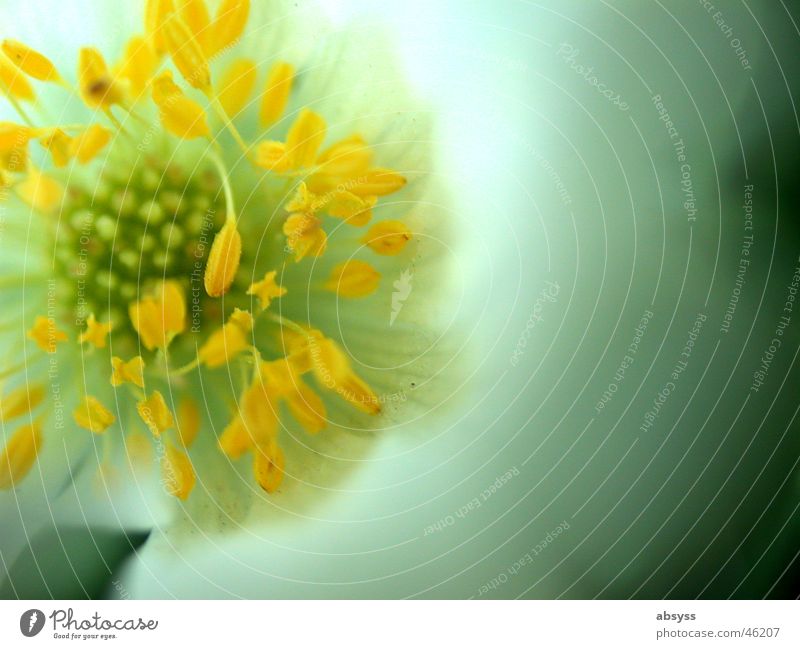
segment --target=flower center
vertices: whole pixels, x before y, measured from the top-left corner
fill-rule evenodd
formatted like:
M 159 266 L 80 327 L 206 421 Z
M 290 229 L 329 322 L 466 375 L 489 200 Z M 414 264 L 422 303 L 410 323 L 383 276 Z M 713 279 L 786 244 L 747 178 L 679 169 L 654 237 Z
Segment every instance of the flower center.
M 55 246 L 57 275 L 69 279 L 71 300 L 66 303 L 77 326 L 81 326 L 92 312 L 115 323 L 115 335 L 125 332 L 135 336 L 127 314 L 128 305 L 139 298 L 159 282 L 174 279 L 185 285 L 196 282 L 202 288 L 203 271 L 214 234 L 224 220 L 224 202 L 220 198 L 220 183 L 212 170 L 189 175 L 178 165 L 164 165 L 152 158 L 125 173 L 118 168 L 103 173 L 95 189 L 73 184 L 69 188 Z

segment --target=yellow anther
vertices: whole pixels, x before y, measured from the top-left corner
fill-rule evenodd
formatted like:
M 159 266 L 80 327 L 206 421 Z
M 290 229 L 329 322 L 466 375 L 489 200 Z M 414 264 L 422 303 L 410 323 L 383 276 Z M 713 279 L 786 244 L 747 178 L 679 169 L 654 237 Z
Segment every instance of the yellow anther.
M 149 350 L 167 347 L 173 338 L 184 331 L 186 326 L 186 309 L 185 296 L 178 283 L 174 281 L 167 281 L 162 284 L 154 295 L 145 297 L 140 301 L 129 305 L 129 315 L 133 326 L 138 334 L 143 345 Z
M 313 166 L 318 152 L 326 136 L 326 124 L 322 117 L 309 109 L 303 109 L 300 114 L 289 130 L 286 141 L 287 154 L 290 160 L 290 168 L 295 169 L 305 169 Z
M 328 291 L 336 292 L 339 296 L 349 298 L 358 298 L 372 294 L 378 287 L 380 280 L 380 274 L 368 263 L 358 260 L 349 260 L 335 266 L 328 281 L 326 282 L 325 287 Z
M 0 399 L 0 422 L 6 422 L 25 414 L 29 414 L 34 409 L 43 401 L 45 394 L 45 389 L 43 385 L 39 384 L 25 384 L 11 391 L 5 396 Z
M 274 493 L 279 487 L 283 479 L 285 464 L 285 460 L 283 452 L 277 445 L 277 443 L 273 442 L 267 445 L 258 447 L 254 450 L 254 462 L 253 466 L 254 476 L 259 485 L 268 493 Z
M 204 285 L 209 297 L 220 297 L 228 291 L 233 282 L 240 263 L 242 244 L 241 237 L 237 229 L 235 221 L 228 219 L 215 237 L 209 255 L 204 276 Z
M 322 399 L 310 388 L 302 380 L 298 380 L 297 389 L 286 396 L 286 402 L 293 416 L 308 433 L 314 434 L 319 432 L 325 428 L 327 420 L 327 413 Z
M 73 413 L 74 419 L 79 426 L 96 434 L 104 433 L 115 421 L 114 415 L 99 402 L 99 400 L 92 396 L 85 396 Z
M 308 433 L 317 433 L 325 427 L 327 419 L 326 409 L 320 397 L 305 383 L 300 375 L 301 371 L 296 366 L 293 359 L 285 358 L 280 360 L 262 363 L 259 368 L 262 379 L 268 387 L 269 392 L 279 399 L 285 400 L 293 416 L 303 427 Z
M 3 41 L 2 46 L 3 51 L 10 61 L 22 71 L 29 76 L 42 81 L 61 82 L 61 77 L 50 60 L 40 53 L 15 40 L 8 39 Z
M 196 102 L 184 95 L 181 89 L 173 82 L 171 72 L 167 70 L 153 81 L 153 99 L 159 109 L 160 118 L 163 125 L 170 133 L 184 139 L 193 139 L 210 135 L 210 131 L 208 126 L 204 109 Z
M 269 393 L 268 386 L 258 377 L 243 394 L 240 404 L 242 419 L 252 439 L 258 444 L 266 443 L 275 438 L 278 431 L 278 410 L 273 395 Z
M 54 164 L 58 169 L 66 166 L 71 158 L 71 152 L 72 138 L 59 128 L 51 128 L 43 131 L 39 140 L 42 146 L 50 152 Z
M 200 410 L 195 400 L 189 397 L 184 397 L 179 404 L 177 412 L 178 428 L 178 432 L 181 443 L 184 447 L 189 448 L 194 441 L 199 431 L 200 425 Z
M 324 199 L 311 192 L 305 182 L 301 182 L 291 200 L 285 205 L 285 209 L 290 212 L 302 212 L 315 213 L 325 205 Z
M 200 349 L 198 355 L 200 362 L 211 368 L 218 367 L 224 364 L 249 346 L 249 337 L 253 324 L 252 316 L 246 311 L 236 309 L 224 325 L 212 333 Z
M 100 125 L 96 124 L 90 127 L 73 138 L 70 145 L 70 156 L 75 157 L 80 164 L 85 164 L 94 159 L 97 155 L 110 141 L 112 137 L 112 132 Z
M 260 104 L 260 122 L 262 127 L 267 127 L 277 122 L 284 113 L 291 93 L 295 71 L 293 65 L 280 61 L 272 65 L 269 71 L 264 92 Z
M 290 212 L 315 213 L 325 211 L 331 216 L 346 220 L 350 225 L 359 226 L 365 225 L 372 217 L 371 211 L 377 200 L 377 196 L 362 198 L 342 189 L 338 189 L 319 195 L 310 191 L 307 184 L 302 182 L 291 200 L 285 205 L 285 209 Z
M 153 391 L 149 397 L 137 403 L 137 410 L 142 420 L 153 435 L 157 437 L 167 430 L 172 429 L 175 425 L 175 421 L 172 413 L 169 409 L 162 394 L 158 391 Z
M 349 224 L 358 227 L 363 226 L 371 220 L 372 214 L 372 209 L 375 205 L 377 201 L 377 197 L 373 196 L 363 198 L 347 191 L 336 191 L 331 193 L 326 209 L 329 215 L 334 217 L 343 219 Z
M 283 142 L 268 141 L 259 144 L 256 150 L 256 157 L 255 161 L 257 165 L 267 170 L 278 174 L 290 171 L 290 162 L 286 152 L 286 146 Z
M 186 500 L 195 486 L 196 478 L 195 471 L 187 454 L 171 443 L 167 443 L 162 461 L 162 475 L 167 492 L 182 500 Z
M 253 441 L 241 417 L 237 415 L 225 428 L 218 439 L 218 445 L 221 451 L 231 460 L 235 460 L 239 458 L 252 447 Z
M 164 41 L 175 65 L 186 82 L 193 87 L 205 91 L 209 90 L 211 86 L 211 76 L 208 62 L 201 46 L 194 34 L 179 13 L 176 12 L 168 16 L 163 26 Z
M 57 328 L 55 319 L 41 316 L 37 316 L 34 321 L 34 325 L 27 333 L 27 337 L 35 342 L 41 350 L 51 354 L 56 352 L 56 348 L 57 344 L 68 340 L 67 334 Z
M 29 472 L 35 461 L 42 444 L 41 424 L 37 421 L 22 426 L 10 437 L 0 457 L 0 489 L 5 490 L 16 486 Z
M 108 109 L 113 105 L 122 103 L 125 98 L 122 89 L 111 75 L 104 59 L 100 52 L 94 48 L 82 48 L 79 54 L 78 77 L 80 92 L 85 103 L 92 108 Z
M 201 39 L 205 54 L 209 59 L 221 51 L 230 47 L 240 38 L 246 25 L 250 9 L 250 0 L 222 0 L 214 19 L 210 26 L 204 33 L 205 37 Z
M 162 306 L 164 327 L 167 332 L 182 333 L 186 328 L 186 304 L 184 292 L 179 282 L 175 280 L 168 280 L 161 283 L 156 292 L 156 296 Z
M 142 95 L 151 79 L 158 65 L 158 58 L 152 45 L 152 41 L 140 36 L 135 36 L 128 41 L 123 57 L 117 68 L 117 76 L 128 81 L 130 93 L 134 99 L 138 98 Z
M 219 84 L 219 89 L 217 95 L 219 101 L 227 114 L 232 118 L 238 115 L 246 105 L 255 87 L 257 72 L 255 64 L 251 60 L 243 59 L 237 59 L 227 69 Z
M 206 4 L 204 0 L 177 0 L 180 15 L 186 24 L 198 40 L 202 38 L 206 37 L 208 28 L 210 24 L 210 16 Z
M 247 289 L 247 294 L 257 296 L 260 302 L 261 309 L 266 310 L 270 305 L 272 299 L 281 297 L 287 293 L 287 289 L 277 284 L 275 280 L 277 273 L 276 271 L 268 271 L 262 280 L 254 283 Z
M 80 343 L 88 342 L 98 348 L 104 348 L 107 342 L 106 339 L 112 328 L 112 322 L 102 323 L 97 321 L 93 312 L 87 319 L 86 326 L 86 330 L 80 334 L 79 339 Z
M 25 147 L 28 143 L 36 134 L 34 129 L 24 126 L 8 122 L 0 122 L 0 151 L 4 152 L 11 151 Z
M 321 173 L 339 178 L 353 178 L 368 170 L 374 154 L 360 135 L 353 135 L 338 142 L 322 152 L 317 162 Z
M 406 185 L 407 181 L 405 177 L 394 171 L 388 169 L 378 168 L 370 170 L 364 174 L 363 178 L 359 178 L 361 182 L 353 183 L 350 189 L 352 193 L 362 197 L 371 196 L 383 196 L 396 192 Z
M 3 91 L 9 96 L 16 99 L 30 101 L 35 100 L 35 93 L 31 85 L 19 69 L 8 61 L 5 56 L 0 56 L 0 85 Z
M 381 255 L 393 256 L 399 254 L 404 249 L 406 245 L 412 238 L 412 234 L 405 224 L 399 221 L 388 220 L 373 225 L 362 240 L 362 241 L 375 252 Z
M 326 135 L 326 124 L 322 117 L 309 109 L 303 109 L 298 117 L 289 129 L 285 143 L 269 141 L 261 143 L 257 149 L 256 164 L 275 173 L 282 173 L 299 171 L 313 167 L 316 159 L 317 153 Z
M 25 179 L 14 188 L 21 199 L 37 211 L 47 214 L 54 212 L 60 205 L 64 196 L 64 187 L 55 180 L 31 166 Z
M 321 226 L 321 221 L 311 213 L 298 213 L 289 216 L 283 226 L 283 231 L 287 238 L 288 247 L 294 251 L 296 260 L 299 261 L 308 255 L 319 257 L 325 252 L 327 245 L 327 235 Z
M 174 4 L 172 0 L 146 0 L 145 11 L 145 28 L 147 36 L 155 53 L 160 56 L 167 51 L 167 47 L 164 36 L 163 29 L 165 23 L 170 15 L 174 10 Z
M 378 398 L 365 382 L 353 372 L 348 357 L 333 340 L 317 336 L 310 339 L 308 343 L 314 374 L 319 384 L 324 387 L 335 392 L 341 397 L 361 410 L 370 414 L 377 414 L 382 410 Z
M 117 356 L 111 358 L 112 366 L 112 371 L 111 384 L 116 387 L 128 382 L 132 383 L 140 388 L 144 388 L 144 361 L 141 356 L 137 356 L 126 362 Z

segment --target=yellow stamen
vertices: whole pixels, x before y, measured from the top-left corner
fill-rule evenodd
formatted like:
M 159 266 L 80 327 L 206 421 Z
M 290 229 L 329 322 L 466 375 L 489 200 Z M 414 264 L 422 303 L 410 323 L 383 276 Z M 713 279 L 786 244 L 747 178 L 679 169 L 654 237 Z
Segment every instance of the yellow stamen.
M 207 59 L 197 39 L 179 13 L 172 13 L 166 20 L 163 26 L 164 41 L 175 65 L 186 82 L 194 88 L 205 91 L 209 90 L 211 86 L 211 75 Z
M 177 282 L 171 280 L 163 283 L 154 296 L 147 296 L 140 301 L 129 305 L 129 314 L 132 325 L 138 334 L 143 345 L 149 350 L 159 348 L 166 348 L 174 337 L 184 331 L 186 326 L 186 306 L 184 293 Z
M 210 16 L 206 4 L 204 0 L 178 0 L 178 4 L 180 9 L 180 15 L 194 35 L 199 40 L 207 36 L 207 30 L 210 24 Z
M 313 167 L 319 149 L 326 136 L 326 124 L 322 117 L 309 109 L 303 109 L 289 130 L 285 144 L 280 142 L 269 141 L 261 143 L 257 150 L 256 164 L 275 173 L 284 173 L 294 171 L 300 171 Z
M 185 397 L 179 404 L 177 413 L 179 438 L 184 447 L 189 448 L 194 441 L 199 431 L 201 421 L 199 408 L 195 400 L 189 397 Z
M 128 41 L 122 60 L 117 69 L 117 76 L 128 81 L 131 94 L 135 98 L 141 97 L 158 65 L 158 58 L 151 42 L 140 36 L 135 36 Z
M 247 295 L 256 295 L 259 299 L 262 311 L 267 309 L 270 305 L 272 299 L 281 297 L 287 293 L 287 289 L 277 284 L 275 280 L 278 271 L 271 271 L 266 273 L 263 280 L 251 284 L 247 291 Z
M 80 92 L 83 99 L 88 106 L 107 110 L 113 105 L 123 103 L 124 95 L 122 89 L 112 77 L 103 57 L 96 48 L 82 48 L 79 53 L 78 76 Z
M 326 193 L 322 195 L 318 195 L 310 191 L 307 184 L 302 182 L 293 198 L 285 206 L 286 210 L 292 212 L 316 213 L 324 210 L 331 216 L 346 220 L 350 225 L 359 226 L 365 225 L 372 217 L 371 209 L 376 205 L 377 197 L 370 197 L 362 198 L 342 189 L 338 189 Z
M 228 116 L 235 117 L 240 113 L 247 103 L 255 86 L 257 72 L 255 63 L 246 59 L 237 59 L 231 64 L 222 78 L 217 95 L 218 99 Z
M 104 433 L 115 421 L 114 415 L 107 409 L 93 396 L 87 396 L 82 399 L 80 404 L 73 413 L 74 419 L 79 426 L 96 434 Z
M 12 98 L 27 101 L 35 101 L 35 95 L 33 88 L 18 68 L 10 63 L 4 55 L 0 59 L 0 84 L 7 95 Z
M 220 449 L 226 456 L 232 460 L 237 460 L 247 451 L 252 447 L 253 441 L 241 417 L 237 415 L 225 428 L 218 439 L 218 445 Z
M 373 153 L 364 140 L 360 135 L 353 135 L 334 144 L 322 153 L 317 162 L 320 168 L 320 173 L 339 178 L 346 178 L 355 177 L 367 170 L 371 164 Z
M 278 414 L 277 405 L 264 382 L 260 378 L 256 378 L 251 385 L 244 393 L 241 400 L 241 416 L 250 435 L 257 444 L 262 444 L 274 439 L 277 435 L 278 429 Z
M 345 354 L 333 340 L 327 338 L 313 337 L 309 341 L 309 352 L 311 357 L 314 374 L 320 385 L 335 392 L 341 397 L 361 410 L 370 414 L 377 414 L 382 410 L 375 394 L 364 381 L 353 372 L 349 360 Z
M 23 72 L 29 76 L 42 81 L 60 83 L 62 79 L 52 63 L 48 58 L 38 52 L 15 40 L 8 39 L 3 41 L 2 46 L 2 50 L 11 62 Z
M 329 291 L 336 292 L 340 297 L 355 298 L 363 297 L 373 293 L 378 287 L 380 280 L 380 274 L 368 263 L 358 260 L 349 260 L 335 266 L 325 287 Z
M 242 245 L 242 241 L 235 222 L 229 219 L 215 237 L 209 255 L 204 276 L 204 285 L 209 297 L 220 297 L 228 291 L 233 282 L 240 263 Z
M 278 121 L 285 111 L 292 88 L 295 71 L 292 65 L 286 62 L 279 61 L 270 68 L 260 106 L 260 122 L 262 127 L 267 127 Z
M 37 316 L 34 321 L 34 325 L 27 333 L 27 337 L 35 342 L 38 347 L 43 351 L 50 354 L 55 353 L 57 344 L 69 340 L 65 332 L 58 330 L 54 319 L 41 316 Z
M 5 152 L 9 152 L 26 146 L 28 143 L 36 134 L 35 130 L 27 126 L 23 126 L 8 122 L 0 122 L 0 151 Z
M 0 400 L 0 422 L 6 422 L 25 414 L 28 414 L 43 401 L 45 394 L 45 389 L 43 385 L 39 384 L 24 384 L 10 392 Z
M 288 132 L 286 142 L 287 154 L 290 160 L 290 168 L 295 169 L 303 169 L 311 167 L 314 163 L 319 149 L 326 136 L 326 124 L 321 116 L 310 110 L 304 108 Z
M 246 25 L 249 14 L 250 6 L 249 0 L 222 0 L 214 20 L 209 28 L 205 30 L 205 36 L 202 40 L 205 55 L 209 58 L 234 44 L 241 36 Z
M 327 245 L 327 235 L 321 227 L 321 221 L 310 213 L 298 213 L 289 216 L 283 226 L 283 232 L 286 236 L 288 247 L 294 251 L 296 260 L 299 261 L 308 255 L 319 257 L 325 252 Z
M 22 426 L 11 436 L 0 457 L 0 489 L 4 490 L 14 487 L 25 477 L 32 467 L 42 446 L 41 423 L 33 422 Z
M 210 335 L 208 339 L 199 350 L 198 355 L 200 362 L 211 368 L 219 367 L 241 352 L 248 348 L 249 344 L 248 337 L 253 325 L 252 316 L 246 311 L 236 309 L 225 324 Z
M 126 362 L 116 356 L 112 358 L 112 370 L 111 385 L 116 387 L 128 382 L 132 383 L 140 388 L 144 388 L 144 361 L 141 356 L 137 356 Z
M 105 323 L 99 323 L 96 319 L 93 313 L 89 315 L 86 323 L 87 329 L 79 335 L 79 343 L 88 342 L 98 348 L 104 348 L 106 345 L 106 338 L 113 327 L 111 322 Z
M 162 394 L 158 391 L 153 391 L 150 397 L 137 403 L 137 411 L 141 418 L 152 434 L 156 437 L 175 426 L 175 421 L 171 411 L 169 409 Z
M 263 380 L 269 387 L 269 391 L 279 398 L 285 400 L 293 416 L 303 427 L 308 433 L 317 433 L 325 427 L 327 418 L 325 406 L 320 398 L 302 379 L 298 370 L 289 359 L 285 358 L 280 360 L 262 363 L 259 369 Z
M 64 196 L 64 187 L 52 178 L 31 166 L 25 179 L 14 188 L 23 201 L 36 210 L 45 214 L 53 213 L 60 205 Z
M 154 52 L 159 56 L 163 54 L 167 51 L 167 47 L 164 36 L 163 28 L 169 16 L 174 10 L 174 5 L 172 0 L 146 0 L 145 11 L 145 29 Z
M 70 155 L 76 158 L 81 164 L 85 164 L 93 160 L 104 147 L 111 141 L 112 135 L 111 131 L 100 125 L 95 124 L 73 138 L 70 147 Z
M 43 131 L 40 140 L 40 144 L 50 152 L 54 165 L 58 168 L 62 168 L 67 165 L 71 157 L 71 153 L 72 138 L 59 128 L 51 128 Z
M 192 139 L 209 136 L 210 132 L 207 122 L 205 111 L 199 104 L 183 94 L 182 90 L 173 82 L 171 71 L 164 71 L 153 83 L 153 99 L 159 109 L 160 118 L 163 125 L 169 132 L 178 137 L 185 139 Z
M 411 231 L 401 221 L 388 220 L 376 224 L 372 226 L 362 241 L 376 253 L 382 255 L 391 256 L 399 254 L 405 247 L 412 237 Z
M 162 461 L 162 473 L 166 490 L 172 495 L 182 500 L 186 500 L 195 486 L 196 478 L 194 469 L 186 453 L 171 443 L 167 443 Z
M 371 220 L 372 214 L 371 210 L 375 205 L 377 201 L 377 196 L 371 196 L 363 198 L 347 191 L 335 191 L 330 194 L 330 198 L 327 207 L 327 211 L 330 216 L 343 219 L 349 224 L 358 227 L 365 225 Z
M 376 168 L 370 170 L 361 178 L 361 182 L 353 183 L 350 191 L 358 196 L 384 196 L 395 192 L 404 187 L 407 182 L 406 178 L 398 173 L 388 169 Z
M 282 450 L 274 443 L 255 449 L 253 469 L 256 480 L 261 487 L 268 493 L 274 493 L 279 487 L 283 479 L 285 464 L 285 458 Z

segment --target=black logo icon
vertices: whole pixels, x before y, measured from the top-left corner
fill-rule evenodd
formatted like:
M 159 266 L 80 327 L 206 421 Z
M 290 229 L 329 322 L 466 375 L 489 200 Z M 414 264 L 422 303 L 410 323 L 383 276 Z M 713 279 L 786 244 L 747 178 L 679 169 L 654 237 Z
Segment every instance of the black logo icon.
M 45 616 L 43 612 L 37 609 L 31 609 L 22 614 L 20 621 L 20 629 L 23 635 L 27 637 L 32 637 L 40 633 L 44 626 L 45 622 Z

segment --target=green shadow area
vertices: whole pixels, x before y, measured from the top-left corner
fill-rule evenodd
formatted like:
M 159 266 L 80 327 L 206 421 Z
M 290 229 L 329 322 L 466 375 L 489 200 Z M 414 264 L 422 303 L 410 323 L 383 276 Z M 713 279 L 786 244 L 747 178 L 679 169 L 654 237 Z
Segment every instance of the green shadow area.
M 6 580 L 0 587 L 0 599 L 104 599 L 112 592 L 111 578 L 121 564 L 147 540 L 150 532 L 127 533 L 120 531 L 75 528 L 53 528 L 41 531 L 15 561 Z

